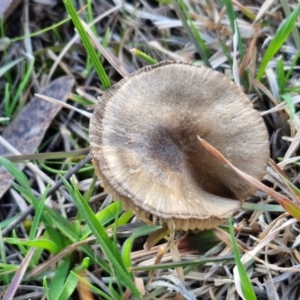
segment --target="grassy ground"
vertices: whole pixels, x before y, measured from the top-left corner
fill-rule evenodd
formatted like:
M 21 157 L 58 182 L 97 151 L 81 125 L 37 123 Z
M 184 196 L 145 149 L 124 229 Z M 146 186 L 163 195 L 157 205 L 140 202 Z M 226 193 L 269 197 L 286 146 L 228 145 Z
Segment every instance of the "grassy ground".
M 84 1 L 24 1 L 11 10 L 5 10 L 1 26 L 0 46 L 1 144 L 0 171 L 0 299 L 6 299 L 152 299 L 300 299 L 299 206 L 300 199 L 298 163 L 299 156 L 299 66 L 300 37 L 298 32 L 300 6 L 297 1 L 223 1 L 219 0 L 195 1 L 108 1 L 104 0 Z M 244 203 L 242 209 L 227 223 L 214 230 L 177 235 L 177 242 L 166 251 L 168 232 L 165 228 L 145 225 L 134 217 L 132 212 L 123 212 L 121 202 L 115 202 L 101 190 L 88 155 L 88 132 L 89 116 L 103 91 L 126 75 L 143 66 L 164 60 L 177 60 L 206 65 L 225 74 L 240 84 L 256 109 L 261 111 L 269 132 L 272 163 L 268 165 L 264 182 L 271 190 L 264 187 Z M 35 93 L 66 101 L 73 109 L 58 107 L 57 103 L 34 98 Z M 74 30 L 74 23 L 81 39 Z M 85 34 L 89 27 L 89 37 Z

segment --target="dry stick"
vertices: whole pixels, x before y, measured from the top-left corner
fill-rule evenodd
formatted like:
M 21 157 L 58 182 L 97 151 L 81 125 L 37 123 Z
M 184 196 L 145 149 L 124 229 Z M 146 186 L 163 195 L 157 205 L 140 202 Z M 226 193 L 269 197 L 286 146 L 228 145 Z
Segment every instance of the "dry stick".
M 263 191 L 274 198 L 274 200 L 278 202 L 287 212 L 295 218 L 299 220 L 299 216 L 298 209 L 300 209 L 300 206 L 296 204 L 286 197 L 280 194 L 274 190 L 268 187 L 255 178 L 249 175 L 237 168 L 226 159 L 219 151 L 206 141 L 198 136 L 197 137 L 202 145 L 207 151 L 221 162 L 231 167 L 244 181 L 253 186 Z M 288 206 L 289 210 L 286 210 Z M 296 212 L 295 214 L 295 210 L 297 210 Z
M 11 231 L 21 222 L 30 214 L 34 211 L 34 208 L 31 204 L 22 214 L 4 229 L 2 231 L 2 235 L 4 236 L 8 234 Z M 91 153 L 87 154 L 85 158 L 81 160 L 78 164 L 67 173 L 64 177 L 66 180 L 70 179 L 72 175 L 76 173 L 79 170 L 87 163 L 91 160 L 91 155 L 89 154 Z M 59 179 L 49 190 L 46 196 L 46 198 L 50 196 L 55 192 L 58 190 L 58 189 L 63 183 L 62 179 Z

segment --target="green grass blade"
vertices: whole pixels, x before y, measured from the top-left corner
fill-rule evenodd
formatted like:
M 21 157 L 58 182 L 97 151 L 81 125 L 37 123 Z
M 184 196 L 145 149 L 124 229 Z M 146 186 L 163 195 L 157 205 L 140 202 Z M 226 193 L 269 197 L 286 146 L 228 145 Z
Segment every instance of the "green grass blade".
M 298 61 L 299 55 L 300 57 L 300 52 L 297 52 L 292 62 L 291 66 L 286 75 L 284 79 L 285 82 L 287 82 L 291 75 L 294 70 L 294 68 L 296 65 Z
M 115 290 L 113 285 L 113 281 L 112 278 L 109 284 L 109 291 L 112 296 L 112 298 L 118 300 L 122 300 L 121 296 L 120 298 L 119 296 Z
M 49 294 L 49 290 L 48 286 L 47 279 L 45 276 L 43 279 L 43 286 L 45 294 L 46 299 L 49 300 L 50 300 Z
M 8 219 L 4 220 L 1 222 L 0 221 L 0 225 L 1 229 L 2 229 L 6 228 L 9 224 L 17 219 L 21 214 L 22 213 L 18 213 L 16 214 L 12 217 Z
M 56 244 L 51 240 L 47 239 L 38 239 L 34 240 L 22 241 L 18 239 L 14 238 L 6 238 L 5 241 L 6 243 L 11 244 L 17 245 L 21 245 L 38 248 L 45 249 L 53 253 L 56 253 L 58 249 Z
M 19 246 L 18 247 L 20 254 L 21 254 L 25 257 L 27 255 L 28 251 L 27 247 L 26 247 L 22 244 L 19 243 L 15 245 Z M 13 230 L 12 234 L 13 238 L 12 239 L 16 241 L 18 241 L 19 240 L 15 230 Z M 4 240 L 7 242 L 7 239 Z
M 59 295 L 60 295 L 63 288 L 63 286 L 69 272 L 70 266 L 70 261 L 67 257 L 59 262 L 57 267 L 55 271 L 55 274 L 52 280 L 48 291 L 49 295 L 49 300 L 54 300 L 58 299 Z
M 7 170 L 19 183 L 19 184 L 27 190 L 29 191 L 30 195 L 34 196 L 31 190 L 29 182 L 27 178 L 21 170 L 14 164 L 4 157 L 2 156 L 0 156 L 0 165 L 4 166 Z
M 5 248 L 3 239 L 2 235 L 1 226 L 0 227 L 0 260 L 2 263 L 2 265 L 6 265 L 7 263 Z M 7 274 L 4 274 L 3 278 L 3 282 L 5 285 L 9 285 L 10 281 L 9 282 L 9 278 Z M 1 263 L 0 265 L 0 270 L 1 268 Z
M 131 266 L 131 260 L 130 255 L 131 257 L 131 251 L 134 240 L 138 237 L 148 235 L 161 228 L 161 226 L 151 226 L 145 225 L 135 230 L 133 234 L 124 242 L 122 250 L 122 255 L 124 263 L 127 268 L 130 268 Z
M 131 52 L 138 57 L 142 59 L 150 64 L 157 64 L 158 62 L 158 61 L 154 59 L 140 50 L 139 50 L 135 48 L 134 48 L 130 50 L 132 51 Z
M 251 203 L 243 202 L 241 208 L 245 210 L 250 210 L 255 211 L 253 210 L 259 211 L 276 212 L 283 212 L 285 211 L 283 207 L 281 205 L 263 204 Z
M 78 283 L 78 279 L 74 274 L 73 272 L 70 272 L 63 286 L 60 294 L 58 298 L 56 298 L 56 300 L 63 300 L 70 299 L 70 297 L 74 291 Z M 50 300 L 54 300 L 54 299 L 50 299 Z
M 58 29 L 58 27 L 66 23 L 70 20 L 70 17 L 67 17 L 67 18 L 63 20 L 48 27 L 46 27 L 41 30 L 39 30 L 35 32 L 33 32 L 29 35 L 20 36 L 10 39 L 11 43 L 21 40 L 26 40 L 24 39 L 40 35 L 47 32 L 48 31 L 50 31 L 54 29 Z
M 300 194 L 300 190 L 295 184 L 285 177 L 281 175 L 280 176 L 280 177 L 283 181 L 287 183 L 296 195 L 299 196 Z
M 125 211 L 118 219 L 116 223 L 117 226 L 121 226 L 127 224 L 134 215 L 135 214 L 131 211 Z
M 205 51 L 202 47 L 201 42 L 199 45 L 198 41 L 195 36 L 193 31 L 187 21 L 187 19 L 183 11 L 180 2 L 182 0 L 173 0 L 172 2 L 175 10 L 178 17 L 181 21 L 184 28 L 190 40 L 193 44 L 204 63 L 207 67 L 211 67 L 210 63 L 206 55 Z
M 96 215 L 97 220 L 102 224 L 100 225 L 104 226 L 109 222 L 115 219 L 116 215 L 115 214 L 116 210 L 121 206 L 121 202 L 114 202 L 96 214 Z M 83 236 L 87 236 L 91 234 L 91 231 L 89 227 L 87 226 L 83 231 Z
M 35 238 L 38 228 L 41 216 L 42 216 L 43 211 L 46 199 L 47 199 L 46 196 L 48 192 L 49 188 L 49 186 L 48 186 L 43 193 L 43 194 L 37 208 L 35 216 L 31 227 L 29 235 L 29 239 L 32 240 Z
M 80 193 L 77 189 L 76 185 L 74 185 L 74 190 L 70 185 L 62 176 L 61 178 L 68 191 L 72 197 L 80 213 L 90 228 L 97 240 L 97 241 L 105 254 L 111 263 L 114 269 L 114 273 L 118 276 L 118 279 L 122 281 L 125 286 L 128 287 L 137 298 L 140 299 L 140 293 L 136 287 L 133 283 L 130 276 L 125 267 L 120 254 L 116 248 L 116 245 L 114 245 L 103 227 L 99 222 L 91 209 L 88 204 Z
M 193 23 L 187 8 L 185 4 L 182 0 L 179 0 L 179 4 L 189 25 L 193 35 L 197 43 L 204 53 L 206 57 L 210 57 L 210 53 L 208 48 L 201 36 L 199 32 L 194 25 L 194 23 Z
M 293 121 L 296 111 L 295 106 L 293 102 L 293 100 L 290 94 L 283 94 L 285 95 L 281 95 L 281 96 L 283 99 L 287 104 L 289 110 L 290 116 L 290 120 Z
M 16 270 L 20 267 L 19 266 L 18 264 L 14 264 L 10 263 L 11 264 L 4 263 L 0 263 L 0 268 L 1 272 L 3 272 L 3 268 L 4 269 L 8 271 L 14 271 L 12 272 L 18 271 Z
M 93 23 L 92 22 L 94 18 L 93 13 L 92 0 L 87 0 L 87 18 L 89 23 Z M 94 23 L 91 27 L 91 29 L 95 36 L 97 34 L 97 30 L 95 25 Z
M 64 3 L 67 10 L 72 19 L 73 23 L 77 30 L 79 35 L 90 58 L 91 59 L 94 66 L 97 74 L 102 85 L 104 89 L 106 89 L 111 86 L 111 84 L 109 78 L 106 73 L 104 68 L 99 59 L 97 53 L 92 44 L 86 32 L 85 31 L 83 26 L 75 9 L 71 0 L 64 0 Z
M 70 297 L 74 291 L 77 286 L 78 282 L 78 278 L 75 273 L 79 273 L 87 269 L 90 263 L 90 259 L 88 258 L 84 258 L 80 266 L 75 267 L 68 275 L 60 291 L 60 293 L 57 297 L 49 300 L 57 300 L 55 299 L 61 300 L 70 299 Z M 62 274 L 65 275 L 65 274 L 66 273 Z
M 269 62 L 274 56 L 278 51 L 289 35 L 293 29 L 294 27 L 300 12 L 300 4 L 299 2 L 296 8 L 289 16 L 284 22 L 275 35 L 268 47 L 264 55 L 258 70 L 256 78 L 259 82 L 261 80 L 264 74 L 266 68 Z
M 285 79 L 284 66 L 283 62 L 281 58 L 279 58 L 276 62 L 276 66 L 277 80 L 279 88 L 279 93 L 281 94 L 284 88 L 285 84 Z
M 14 96 L 11 102 L 11 103 L 5 105 L 5 113 L 7 117 L 10 117 L 17 104 L 19 99 L 25 88 L 28 84 L 30 80 L 32 73 L 32 72 L 34 65 L 34 58 L 30 63 L 24 75 L 20 84 L 19 84 L 17 89 L 15 93 L 14 94 L 13 92 Z
M 76 236 L 76 230 L 73 224 L 72 224 L 66 219 L 57 212 L 53 210 L 48 207 L 44 207 L 46 212 L 40 217 L 46 226 L 47 231 L 48 235 L 61 250 L 63 246 L 63 239 L 64 241 L 66 236 L 70 241 L 75 242 L 80 241 L 80 236 Z M 25 198 L 37 208 L 38 207 L 37 200 L 34 196 L 32 192 L 27 178 L 22 171 L 21 171 L 11 162 L 4 157 L 0 156 L 0 165 L 4 166 L 13 177 L 18 181 L 21 186 L 13 183 L 13 187 L 14 187 L 23 194 Z M 110 274 L 112 273 L 107 262 L 102 258 L 98 256 L 95 256 L 94 252 L 86 245 L 82 245 L 81 248 L 88 256 L 94 259 L 97 264 Z
M 36 248 L 31 260 L 30 264 L 32 265 L 30 266 L 35 266 L 39 265 L 40 261 L 43 260 L 43 255 L 45 250 L 42 248 Z M 49 240 L 49 236 L 48 235 L 46 230 L 41 237 L 42 239 L 46 239 Z M 59 251 L 59 248 L 56 243 L 57 250 L 56 253 Z M 51 238 L 50 241 L 51 240 L 55 243 Z
M 299 53 L 300 50 L 300 38 L 297 26 L 293 26 L 295 27 L 292 30 L 292 34 L 295 44 Z M 289 17 L 291 13 L 289 5 L 287 1 L 285 0 L 281 0 L 282 7 L 287 18 Z
M 82 237 L 77 235 L 75 225 L 72 224 L 66 219 L 57 212 L 46 207 L 47 213 L 50 216 L 54 226 L 59 230 L 55 232 L 60 232 L 71 241 L 75 243 L 75 242 L 79 241 Z M 111 271 L 108 264 L 104 259 L 100 257 L 95 255 L 92 249 L 91 249 L 86 245 L 82 245 L 81 248 L 89 257 L 94 259 L 98 265 L 111 275 Z
M 230 24 L 232 34 L 234 34 L 237 28 L 238 44 L 238 48 L 241 60 L 244 58 L 245 52 L 243 44 L 241 38 L 240 32 L 238 26 L 235 26 L 235 22 L 237 24 L 236 18 L 232 4 L 232 1 L 230 0 L 224 0 L 224 5 L 225 3 L 226 10 Z
M 45 209 L 43 209 L 40 217 L 46 228 L 47 233 L 52 241 L 53 241 L 58 248 L 57 252 L 63 248 L 63 242 L 62 242 L 64 239 L 60 232 L 56 232 L 58 231 L 53 227 L 54 223 L 54 222 L 50 215 L 51 209 L 47 207 L 43 206 L 41 206 Z M 29 203 L 33 205 L 36 211 L 38 210 L 39 206 L 39 202 L 32 193 L 30 187 L 25 188 L 21 186 L 20 186 L 13 182 L 12 185 L 15 189 L 21 193 Z M 65 225 L 60 226 L 56 224 L 58 228 L 61 228 L 63 233 L 66 229 Z M 65 223 L 68 222 L 65 218 L 61 217 L 65 222 Z M 22 174 L 24 175 L 19 169 L 18 171 Z M 18 176 L 14 178 L 18 179 Z
M 13 61 L 11 61 L 5 65 L 1 67 L 0 68 L 0 77 L 1 77 L 12 68 L 20 62 L 25 59 L 25 57 L 21 57 Z
M 256 300 L 256 296 L 253 288 L 249 278 L 243 264 L 241 262 L 235 237 L 232 222 L 232 218 L 229 218 L 229 230 L 231 238 L 232 247 L 238 271 L 240 278 L 240 282 L 243 294 L 243 298 L 249 300 Z

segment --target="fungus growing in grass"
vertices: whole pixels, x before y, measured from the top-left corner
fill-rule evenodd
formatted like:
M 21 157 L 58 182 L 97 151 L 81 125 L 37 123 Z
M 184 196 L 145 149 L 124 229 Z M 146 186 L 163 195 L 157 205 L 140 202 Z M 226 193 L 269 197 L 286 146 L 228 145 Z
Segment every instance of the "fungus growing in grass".
M 168 226 L 184 230 L 193 229 L 207 229 L 212 228 L 226 221 L 229 216 L 240 208 L 241 200 L 254 193 L 255 189 L 244 182 L 233 170 L 216 159 L 204 148 L 197 138 L 199 136 L 208 142 L 218 150 L 236 167 L 257 179 L 262 179 L 269 156 L 268 137 L 263 120 L 241 89 L 222 74 L 205 67 L 177 62 L 162 62 L 156 65 L 144 67 L 125 78 L 105 92 L 95 110 L 90 122 L 90 139 L 92 159 L 97 174 L 102 180 L 102 184 L 106 192 L 113 193 L 115 200 L 124 200 L 125 208 L 133 210 L 144 221 L 151 214 L 156 221 L 167 222 Z

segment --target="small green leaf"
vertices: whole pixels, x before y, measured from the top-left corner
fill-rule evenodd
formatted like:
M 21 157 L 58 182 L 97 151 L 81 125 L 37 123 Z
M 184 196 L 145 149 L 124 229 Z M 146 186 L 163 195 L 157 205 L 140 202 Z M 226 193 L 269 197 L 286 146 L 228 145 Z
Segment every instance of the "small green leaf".
M 89 257 L 85 257 L 82 262 L 80 268 L 81 272 L 83 270 L 85 270 L 89 267 L 90 263 L 90 259 Z
M 18 245 L 22 245 L 32 247 L 40 248 L 48 250 L 53 253 L 56 253 L 58 249 L 56 245 L 52 240 L 46 239 L 40 239 L 23 241 L 13 238 L 6 238 L 5 241 L 6 243 Z

